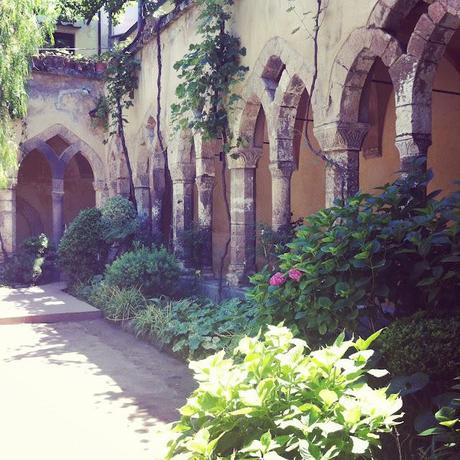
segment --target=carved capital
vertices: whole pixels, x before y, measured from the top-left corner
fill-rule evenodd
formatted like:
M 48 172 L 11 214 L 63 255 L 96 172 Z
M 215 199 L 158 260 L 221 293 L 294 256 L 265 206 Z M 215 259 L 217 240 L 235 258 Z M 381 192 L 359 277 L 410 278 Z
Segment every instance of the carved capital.
M 185 164 L 176 164 L 172 166 L 170 171 L 171 173 L 171 178 L 173 183 L 179 183 L 183 182 L 187 183 L 194 182 L 196 173 L 195 169 L 195 165 L 187 163 Z
M 289 179 L 296 168 L 295 162 L 290 161 L 276 161 L 278 162 L 273 162 L 269 164 L 269 168 L 273 179 L 277 178 L 282 179 L 282 178 Z
M 321 147 L 324 152 L 349 150 L 352 151 L 360 151 L 364 140 L 369 128 L 368 124 L 356 122 L 357 123 L 335 122 L 314 129 L 315 135 Z
M 430 134 L 405 134 L 407 135 L 398 136 L 395 141 L 396 147 L 398 148 L 401 158 L 412 158 L 422 156 L 426 156 L 428 149 L 432 143 L 432 139 Z
M 262 148 L 258 147 L 254 147 L 250 148 L 236 148 L 231 150 L 230 154 L 230 158 L 228 164 L 229 169 L 237 169 L 256 168 L 258 160 L 261 158 L 263 152 Z
M 206 175 L 202 175 L 196 178 L 196 184 L 199 192 L 210 192 L 214 189 L 215 183 L 215 178 L 214 176 Z

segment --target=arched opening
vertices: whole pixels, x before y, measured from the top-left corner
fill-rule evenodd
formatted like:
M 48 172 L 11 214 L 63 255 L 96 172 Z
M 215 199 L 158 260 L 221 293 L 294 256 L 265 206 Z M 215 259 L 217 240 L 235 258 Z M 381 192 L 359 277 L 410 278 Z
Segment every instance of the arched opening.
M 459 152 L 460 138 L 460 30 L 458 30 L 449 43 L 443 57 L 439 63 L 432 90 L 432 145 L 428 152 L 428 167 L 434 171 L 434 178 L 430 186 L 430 190 L 442 189 L 445 194 L 458 189 L 458 185 L 453 182 L 460 179 L 460 156 Z
M 18 246 L 26 239 L 44 232 L 48 237 L 52 237 L 52 200 L 51 196 L 52 184 L 52 175 L 50 166 L 44 156 L 37 150 L 33 150 L 24 158 L 19 167 L 16 191 L 16 241 Z
M 393 85 L 388 70 L 381 60 L 377 58 L 370 71 L 362 94 L 360 105 L 360 121 L 364 122 L 369 124 L 369 130 L 362 147 L 360 154 L 360 190 L 367 193 L 376 193 L 376 188 L 396 179 L 400 168 L 400 162 L 399 153 L 395 145 L 396 127 L 396 120 L 395 99 Z
M 325 203 L 325 164 L 322 158 L 321 158 L 311 151 L 306 140 L 306 135 L 315 149 L 319 150 L 319 146 L 313 132 L 313 113 L 311 107 L 308 109 L 310 102 L 307 91 L 304 89 L 300 98 L 295 119 L 294 132 L 294 159 L 296 164 L 296 168 L 293 173 L 291 181 L 291 203 L 292 221 L 302 219 L 324 207 Z
M 76 153 L 69 162 L 66 167 L 64 175 L 64 224 L 68 226 L 81 210 L 94 207 L 96 203 L 94 187 L 94 177 L 92 169 L 89 163 L 81 153 Z
M 260 107 L 254 129 L 254 147 L 262 148 L 262 154 L 257 163 L 255 174 L 255 182 L 254 186 L 255 192 L 256 248 L 260 248 L 260 242 L 261 232 L 263 228 L 270 228 L 272 225 L 272 179 L 269 167 L 270 161 L 270 145 L 268 137 L 268 133 L 265 113 L 262 107 Z M 260 269 L 266 263 L 261 257 L 257 257 L 257 268 Z

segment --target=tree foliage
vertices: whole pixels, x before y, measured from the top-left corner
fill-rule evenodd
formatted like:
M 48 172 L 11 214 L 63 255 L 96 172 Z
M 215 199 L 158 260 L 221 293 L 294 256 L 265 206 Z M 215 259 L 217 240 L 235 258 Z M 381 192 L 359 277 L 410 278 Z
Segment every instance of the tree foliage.
M 1 0 L 0 5 L 0 185 L 5 185 L 11 173 L 16 166 L 17 146 L 13 139 L 12 121 L 24 117 L 27 109 L 27 93 L 26 86 L 30 73 L 30 59 L 51 34 L 54 26 L 58 9 L 55 0 Z

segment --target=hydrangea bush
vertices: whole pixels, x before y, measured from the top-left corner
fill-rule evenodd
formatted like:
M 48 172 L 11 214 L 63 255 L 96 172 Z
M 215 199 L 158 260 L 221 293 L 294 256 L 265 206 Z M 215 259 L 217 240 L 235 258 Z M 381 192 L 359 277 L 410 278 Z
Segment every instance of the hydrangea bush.
M 223 351 L 190 365 L 199 386 L 181 409 L 182 419 L 175 424 L 176 438 L 170 442 L 170 450 L 166 460 L 200 460 L 211 459 L 232 460 L 258 458 L 269 460 L 308 459 L 312 460 L 370 458 L 380 449 L 380 434 L 390 432 L 400 419 L 401 399 L 395 395 L 387 395 L 386 388 L 375 388 L 368 385 L 366 376 L 382 377 L 387 373 L 383 370 L 371 368 L 369 362 L 374 352 L 368 349 L 378 333 L 366 340 L 346 341 L 342 333 L 332 346 L 309 352 L 306 342 L 295 338 L 289 328 L 270 326 L 264 336 L 246 337 L 241 340 L 233 358 L 226 358 Z

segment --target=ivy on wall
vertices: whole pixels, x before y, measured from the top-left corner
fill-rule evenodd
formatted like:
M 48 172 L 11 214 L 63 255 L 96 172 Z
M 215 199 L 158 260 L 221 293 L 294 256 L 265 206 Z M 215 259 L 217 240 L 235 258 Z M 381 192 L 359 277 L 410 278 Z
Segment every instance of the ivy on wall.
M 52 34 L 57 16 L 56 2 L 52 0 L 0 0 L 0 186 L 4 187 L 17 165 L 17 151 L 18 147 L 14 139 L 12 124 L 15 119 L 19 119 L 25 116 L 27 108 L 27 83 L 30 73 L 30 62 L 31 58 Z

